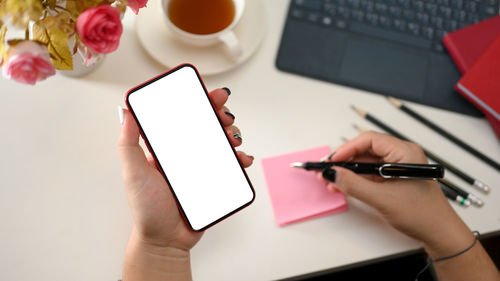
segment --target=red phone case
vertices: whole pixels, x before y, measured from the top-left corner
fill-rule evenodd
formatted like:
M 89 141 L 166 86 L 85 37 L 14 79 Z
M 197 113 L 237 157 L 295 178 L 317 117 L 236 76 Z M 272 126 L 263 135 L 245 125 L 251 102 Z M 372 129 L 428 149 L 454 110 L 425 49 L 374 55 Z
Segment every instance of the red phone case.
M 177 66 L 165 72 L 150 79 L 131 89 L 126 93 L 125 102 L 127 108 L 134 118 L 139 127 L 141 136 L 145 143 L 155 162 L 157 168 L 167 183 L 174 198 L 182 218 L 192 231 L 198 232 L 203 231 L 243 209 L 251 204 L 255 199 L 256 193 L 250 180 L 237 155 L 235 148 L 230 139 L 225 129 L 223 130 L 228 141 L 231 145 L 233 152 L 237 158 L 243 172 L 252 190 L 253 196 L 251 201 L 228 214 L 211 223 L 203 228 L 198 230 L 194 230 L 188 219 L 187 219 L 174 191 L 168 182 L 168 180 L 151 147 L 128 101 L 128 98 L 131 93 L 143 87 L 184 67 L 189 67 L 193 68 L 208 98 L 216 116 L 221 126 L 223 127 L 222 123 L 216 111 L 215 106 L 211 99 L 209 98 L 207 89 L 197 69 L 191 64 L 185 63 Z

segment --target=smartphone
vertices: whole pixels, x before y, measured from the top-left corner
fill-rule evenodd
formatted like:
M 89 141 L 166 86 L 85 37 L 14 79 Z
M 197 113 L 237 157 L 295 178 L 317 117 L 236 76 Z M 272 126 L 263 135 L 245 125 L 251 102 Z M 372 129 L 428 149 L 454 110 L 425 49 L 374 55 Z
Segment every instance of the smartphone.
M 180 211 L 189 227 L 196 231 L 201 231 L 224 219 L 252 203 L 255 197 L 255 192 L 250 181 L 220 120 L 197 70 L 192 65 L 183 64 L 132 89 L 127 93 L 126 104 L 138 124 L 143 138 L 156 162 L 158 168 L 170 187 Z

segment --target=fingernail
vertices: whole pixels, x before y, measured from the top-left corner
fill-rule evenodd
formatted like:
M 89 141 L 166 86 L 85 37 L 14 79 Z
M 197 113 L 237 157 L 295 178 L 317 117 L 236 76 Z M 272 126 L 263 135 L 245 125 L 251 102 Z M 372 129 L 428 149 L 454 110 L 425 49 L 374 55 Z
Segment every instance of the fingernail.
M 255 158 L 255 157 L 250 155 L 249 156 L 253 161 Z
M 124 116 L 123 109 L 119 104 L 118 106 L 118 112 L 120 124 L 123 125 L 124 121 Z
M 226 87 L 221 88 L 226 91 L 229 96 L 231 93 L 230 89 Z
M 240 140 L 241 142 L 242 140 L 242 138 L 240 134 L 239 133 L 235 133 L 234 132 L 233 137 Z
M 324 169 L 322 173 L 323 178 L 331 182 L 335 182 L 336 178 L 336 171 L 332 169 Z
M 229 116 L 230 116 L 234 121 L 235 117 L 231 112 L 227 112 L 226 110 L 225 114 Z

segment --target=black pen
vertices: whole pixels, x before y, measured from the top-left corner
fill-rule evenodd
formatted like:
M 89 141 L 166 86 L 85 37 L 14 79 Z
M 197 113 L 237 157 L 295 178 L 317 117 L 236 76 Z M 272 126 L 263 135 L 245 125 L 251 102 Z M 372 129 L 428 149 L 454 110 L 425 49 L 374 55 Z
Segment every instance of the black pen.
M 322 170 L 336 166 L 342 167 L 351 170 L 356 173 L 378 175 L 384 178 L 396 178 L 419 179 L 441 179 L 444 175 L 444 170 L 441 165 L 427 164 L 416 164 L 394 163 L 371 163 L 349 162 L 295 162 L 290 164 L 291 167 L 300 168 L 307 170 Z

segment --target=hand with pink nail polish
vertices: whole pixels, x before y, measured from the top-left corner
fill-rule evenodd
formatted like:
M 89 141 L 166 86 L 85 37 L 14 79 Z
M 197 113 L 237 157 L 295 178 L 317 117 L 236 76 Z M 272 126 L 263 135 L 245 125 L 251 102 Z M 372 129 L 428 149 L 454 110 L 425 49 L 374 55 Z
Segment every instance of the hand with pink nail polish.
M 175 200 L 166 182 L 161 174 L 157 169 L 153 159 L 149 153 L 144 151 L 139 144 L 140 131 L 130 112 L 126 110 L 119 110 L 122 126 L 118 144 L 122 167 L 123 178 L 129 203 L 134 221 L 134 225 L 127 249 L 123 275 L 123 281 L 138 280 L 191 280 L 191 275 L 189 251 L 199 240 L 203 233 L 190 230 L 179 213 Z M 239 129 L 233 126 L 234 117 L 224 105 L 228 98 L 230 91 L 223 89 L 218 89 L 208 93 L 226 130 L 239 133 Z M 250 166 L 254 158 L 238 150 L 238 157 L 244 167 Z M 241 145 L 241 138 L 230 135 L 232 143 L 236 146 Z
M 431 258 L 437 258 L 456 253 L 468 247 L 476 239 L 470 230 L 451 207 L 436 181 L 428 180 L 386 179 L 375 176 L 358 175 L 347 169 L 336 167 L 333 170 L 324 170 L 321 176 L 329 182 L 327 186 L 328 190 L 335 192 L 341 191 L 373 207 L 396 229 L 409 236 L 421 241 Z M 336 149 L 334 154 L 329 161 L 405 163 L 426 164 L 427 159 L 423 151 L 418 145 L 398 139 L 392 136 L 373 132 L 365 132 Z M 477 243 L 470 251 L 458 257 L 434 264 L 440 280 L 499 280 L 498 272 L 481 245 Z

